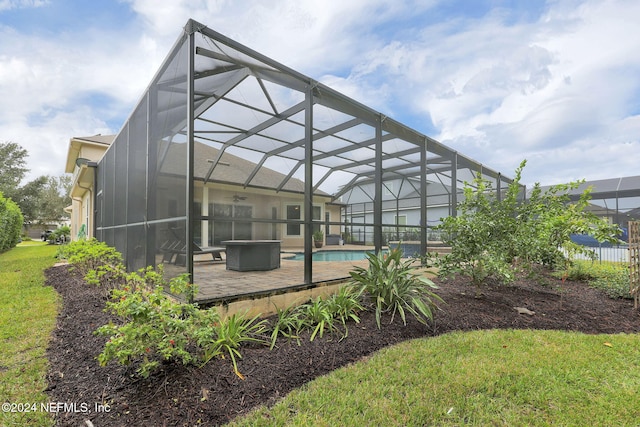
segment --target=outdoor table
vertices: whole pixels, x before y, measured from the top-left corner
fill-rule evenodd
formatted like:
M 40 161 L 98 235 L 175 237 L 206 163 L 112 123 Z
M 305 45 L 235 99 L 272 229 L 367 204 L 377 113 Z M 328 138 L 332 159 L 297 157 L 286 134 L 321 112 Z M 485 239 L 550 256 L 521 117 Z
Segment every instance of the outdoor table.
M 220 242 L 226 246 L 226 266 L 227 270 L 242 271 L 261 271 L 272 270 L 280 267 L 280 250 L 281 240 L 228 240 Z

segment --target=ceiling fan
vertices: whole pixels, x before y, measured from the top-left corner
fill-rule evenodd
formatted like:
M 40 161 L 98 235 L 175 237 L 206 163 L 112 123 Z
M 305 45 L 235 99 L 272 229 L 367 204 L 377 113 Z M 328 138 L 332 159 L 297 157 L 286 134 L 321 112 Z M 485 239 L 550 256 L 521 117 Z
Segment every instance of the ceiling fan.
M 243 201 L 247 199 L 247 196 L 241 196 L 237 194 L 235 194 L 231 197 L 230 198 L 234 201 L 232 202 L 236 203 L 240 201 Z

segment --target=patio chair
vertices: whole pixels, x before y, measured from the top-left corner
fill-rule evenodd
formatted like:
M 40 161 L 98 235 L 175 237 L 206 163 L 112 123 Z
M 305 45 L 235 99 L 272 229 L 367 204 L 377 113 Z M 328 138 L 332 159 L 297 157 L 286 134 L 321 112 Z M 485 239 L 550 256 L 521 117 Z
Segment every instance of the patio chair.
M 226 247 L 201 247 L 195 243 L 192 243 L 192 247 L 193 255 L 199 255 L 212 254 L 212 261 L 224 261 L 221 254 L 226 251 Z M 186 251 L 186 245 L 182 245 L 180 249 L 173 252 L 177 255 L 175 259 L 174 264 L 182 266 L 186 264 L 184 255 Z M 171 262 L 172 256 L 169 257 L 169 262 Z
M 163 254 L 162 263 L 172 263 L 174 257 L 180 254 L 185 252 L 186 246 L 182 241 L 176 240 L 166 240 L 159 248 L 160 252 Z
M 222 255 L 223 252 L 227 252 L 225 247 L 206 247 L 202 248 L 194 242 L 193 244 L 193 254 L 196 255 L 211 254 L 214 261 L 218 260 L 221 261 L 223 260 Z

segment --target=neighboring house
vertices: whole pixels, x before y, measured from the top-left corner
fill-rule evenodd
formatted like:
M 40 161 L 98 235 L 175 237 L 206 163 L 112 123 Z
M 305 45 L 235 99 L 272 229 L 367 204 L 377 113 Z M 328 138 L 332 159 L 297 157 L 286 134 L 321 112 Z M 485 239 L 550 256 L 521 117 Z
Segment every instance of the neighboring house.
M 226 153 L 221 156 L 218 167 L 209 175 L 210 162 L 218 156 L 218 150 L 196 141 L 200 154 L 194 164 L 194 207 L 201 217 L 194 224 L 194 242 L 203 247 L 218 246 L 225 240 L 247 240 L 266 239 L 281 240 L 283 247 L 303 247 L 303 233 L 301 224 L 285 224 L 283 220 L 299 220 L 303 218 L 303 203 L 304 183 L 294 178 L 287 180 L 285 175 L 265 167 L 260 167 L 253 178 L 259 185 L 243 186 L 257 165 L 251 161 Z M 77 239 L 84 229 L 87 237 L 93 237 L 94 211 L 94 194 L 95 182 L 93 162 L 99 162 L 115 136 L 92 136 L 71 138 L 67 162 L 66 173 L 75 173 L 71 193 L 73 204 L 67 209 L 71 214 L 72 237 Z M 314 195 L 313 219 L 319 223 L 314 225 L 314 230 L 321 230 L 326 234 L 340 234 L 339 226 L 328 222 L 339 222 L 342 204 L 332 202 L 331 196 L 319 190 Z M 179 152 L 170 152 L 167 157 L 171 159 L 170 164 L 163 164 L 163 170 L 166 175 L 176 174 L 185 161 Z M 164 191 L 159 195 L 163 200 L 158 204 L 170 210 L 184 196 L 184 192 Z M 254 222 L 255 218 L 270 218 L 273 222 Z M 140 193 L 138 200 L 145 200 L 145 195 Z M 165 239 L 172 239 L 168 231 Z M 123 210 L 124 205 L 113 208 Z M 119 188 L 122 193 L 127 189 Z M 285 181 L 281 189 L 277 188 Z
M 382 210 L 382 220 L 385 236 L 391 240 L 419 240 L 419 236 L 415 230 L 420 226 L 420 204 L 419 183 L 406 179 L 384 180 L 382 187 L 383 191 Z M 346 206 L 343 219 L 349 225 L 347 229 L 352 243 L 365 243 L 372 239 L 372 232 L 363 224 L 372 224 L 374 212 L 373 205 L 374 183 L 359 185 L 346 190 L 342 198 Z M 451 215 L 451 187 L 437 182 L 427 182 L 427 227 L 439 224 L 442 218 Z
M 116 135 L 96 135 L 85 137 L 73 137 L 70 141 L 65 168 L 65 172 L 73 174 L 72 187 L 70 194 L 73 203 L 65 209 L 70 215 L 71 238 L 75 240 L 80 236 L 94 237 L 94 207 L 95 169 L 92 165 L 100 160 L 114 139 Z
M 579 185 L 576 189 L 572 189 L 567 192 L 571 201 L 577 201 L 586 189 L 591 188 L 591 200 L 586 210 L 593 213 L 599 217 L 603 218 L 612 224 L 617 224 L 623 228 L 628 228 L 628 222 L 640 218 L 639 212 L 640 208 L 640 175 L 633 176 L 587 181 Z M 544 193 L 549 187 L 549 186 L 540 187 Z

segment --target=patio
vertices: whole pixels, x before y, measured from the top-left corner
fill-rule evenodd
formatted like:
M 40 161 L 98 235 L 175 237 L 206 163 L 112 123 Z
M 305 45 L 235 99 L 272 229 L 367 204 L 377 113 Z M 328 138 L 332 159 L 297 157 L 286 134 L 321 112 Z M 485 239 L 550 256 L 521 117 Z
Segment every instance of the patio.
M 240 272 L 226 269 L 225 262 L 196 261 L 194 282 L 198 287 L 199 291 L 195 298 L 195 303 L 204 304 L 264 296 L 310 288 L 304 283 L 303 268 L 304 261 L 289 259 L 296 253 L 304 252 L 296 249 L 294 252 L 281 252 L 281 267 L 270 271 Z M 314 262 L 313 269 L 313 287 L 328 283 L 337 283 L 349 278 L 349 272 L 353 270 L 354 266 L 366 267 L 368 263 L 366 259 L 355 261 L 322 261 Z M 350 249 L 363 250 L 362 246 Z M 371 246 L 368 250 L 375 250 Z
M 251 298 L 258 298 L 293 291 L 308 289 L 329 284 L 339 283 L 349 278 L 349 272 L 353 270 L 354 266 L 366 267 L 368 263 L 366 259 L 346 261 L 313 261 L 313 282 L 310 286 L 304 282 L 304 261 L 291 259 L 296 255 L 304 253 L 304 248 L 289 248 L 282 249 L 280 267 L 272 270 L 264 271 L 234 271 L 226 268 L 226 259 L 213 261 L 209 255 L 194 256 L 194 282 L 198 288 L 198 292 L 193 301 L 203 305 L 228 302 Z M 326 246 L 319 250 L 324 252 L 337 251 L 375 251 L 373 246 L 345 245 L 343 246 Z M 183 266 L 165 263 L 164 267 L 169 276 L 174 276 L 183 272 Z

